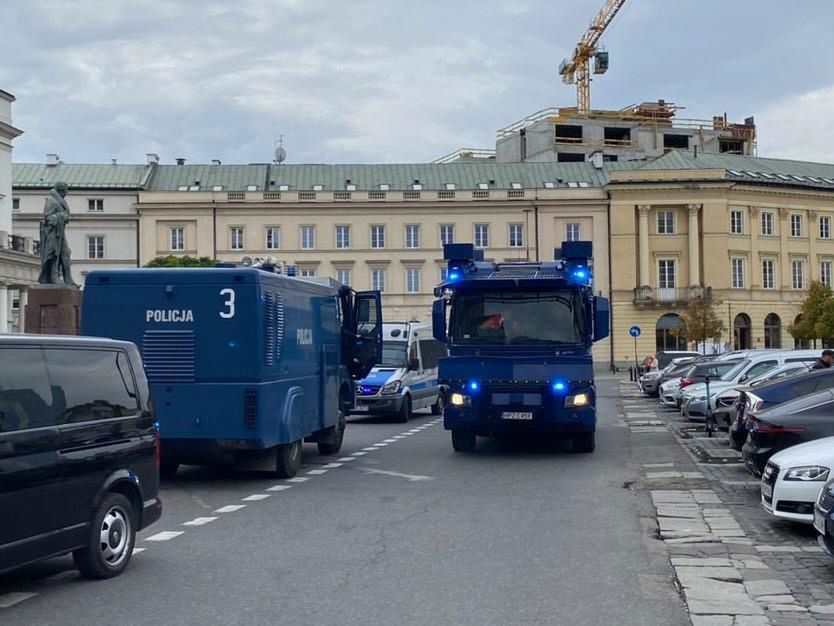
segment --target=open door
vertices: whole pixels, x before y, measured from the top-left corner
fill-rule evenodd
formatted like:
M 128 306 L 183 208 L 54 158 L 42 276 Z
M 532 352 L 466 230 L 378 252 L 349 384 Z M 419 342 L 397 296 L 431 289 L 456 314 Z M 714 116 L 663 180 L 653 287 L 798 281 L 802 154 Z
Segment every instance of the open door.
M 349 347 L 350 352 L 349 371 L 353 379 L 358 380 L 365 378 L 375 364 L 380 361 L 382 353 L 382 314 L 380 291 L 356 292 L 353 304 L 352 329 L 354 338 L 353 345 Z

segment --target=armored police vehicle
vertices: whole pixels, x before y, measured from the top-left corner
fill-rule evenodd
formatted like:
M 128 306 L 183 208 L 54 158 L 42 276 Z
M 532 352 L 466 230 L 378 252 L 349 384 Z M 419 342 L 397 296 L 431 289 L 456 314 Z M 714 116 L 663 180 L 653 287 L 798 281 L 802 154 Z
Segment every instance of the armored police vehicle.
M 554 261 L 499 263 L 483 262 L 483 253 L 469 244 L 447 244 L 443 254 L 448 263 L 447 280 L 436 289 L 433 310 L 433 328 L 436 339 L 448 342 L 450 355 L 439 362 L 439 383 L 448 387 L 448 403 L 444 411 L 444 427 L 450 431 L 455 451 L 473 451 L 478 437 L 522 432 L 570 436 L 575 451 L 592 452 L 595 447 L 596 411 L 591 344 L 609 335 L 609 300 L 592 294 L 592 242 L 564 242 Z
M 278 273 L 273 269 L 220 267 L 214 268 L 108 270 L 91 272 L 86 278 L 81 321 L 82 334 L 128 340 L 139 346 L 159 421 L 163 475 L 173 475 L 180 464 L 231 462 L 248 469 L 271 469 L 284 478 L 293 476 L 300 465 L 302 441 L 317 442 L 320 453 L 333 454 L 341 448 L 346 415 L 355 400 L 355 382 L 365 377 L 382 354 L 380 292 L 353 292 L 348 288 Z

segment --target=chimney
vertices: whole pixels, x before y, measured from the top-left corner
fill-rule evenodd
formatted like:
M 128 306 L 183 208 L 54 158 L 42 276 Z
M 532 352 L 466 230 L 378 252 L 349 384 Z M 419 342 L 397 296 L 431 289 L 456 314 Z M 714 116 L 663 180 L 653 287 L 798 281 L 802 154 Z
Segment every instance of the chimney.
M 147 165 L 158 164 L 160 159 L 159 155 L 158 155 L 154 153 L 146 153 L 146 161 Z
M 177 165 L 184 165 L 186 160 L 185 158 L 176 158 L 175 160 Z
M 221 160 L 217 159 L 212 159 L 212 164 L 215 165 L 221 165 Z
M 59 155 L 52 153 L 48 153 L 46 156 L 46 163 L 48 167 L 54 167 L 60 164 L 60 159 Z

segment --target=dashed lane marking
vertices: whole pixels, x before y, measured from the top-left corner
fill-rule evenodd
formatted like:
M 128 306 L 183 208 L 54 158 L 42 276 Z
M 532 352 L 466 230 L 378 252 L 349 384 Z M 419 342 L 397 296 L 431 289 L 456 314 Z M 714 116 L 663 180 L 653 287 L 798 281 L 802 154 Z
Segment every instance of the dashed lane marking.
M 420 475 L 413 475 L 391 471 L 375 469 L 376 468 L 360 468 L 360 470 L 366 473 L 404 478 L 411 482 L 428 481 L 433 480 L 433 477 Z
M 0 596 L 0 608 L 9 608 L 17 604 L 37 595 L 36 593 L 22 592 L 12 592 Z
M 328 469 L 314 469 L 306 472 L 307 475 L 321 475 L 327 473 Z
M 351 455 L 355 457 L 367 455 L 367 452 L 365 451 L 359 451 L 361 452 L 355 452 Z
M 246 507 L 246 505 L 228 505 L 218 509 L 213 512 L 218 513 L 230 513 L 238 511 Z
M 363 448 L 363 451 L 374 451 L 378 449 L 376 446 L 373 446 L 369 447 Z
M 383 442 L 378 443 L 374 444 L 376 448 L 377 447 L 385 447 L 389 445 L 390 444 Z
M 339 462 L 343 462 L 341 463 L 353 461 L 356 459 L 352 457 L 343 457 L 336 460 Z
M 145 541 L 154 541 L 152 542 L 168 541 L 181 535 L 184 534 L 184 531 L 163 531 L 153 535 L 145 538 Z
M 334 469 L 342 466 L 344 464 L 340 462 L 333 462 L 325 465 L 323 465 L 321 469 L 325 470 L 330 469 Z
M 137 554 L 142 552 L 146 549 L 144 548 L 135 547 L 133 551 L 133 554 Z
M 305 482 L 309 480 L 309 478 L 303 477 L 293 477 L 295 478 L 291 478 L 287 479 L 287 482 L 296 483 L 301 483 Z
M 218 517 L 198 517 L 194 519 L 183 523 L 182 526 L 201 526 L 209 523 L 218 519 Z
M 255 494 L 242 498 L 241 501 L 252 502 L 261 501 L 266 499 L 271 496 L 268 494 Z
M 292 485 L 275 485 L 266 489 L 266 491 L 271 491 L 275 492 L 284 491 L 292 488 Z

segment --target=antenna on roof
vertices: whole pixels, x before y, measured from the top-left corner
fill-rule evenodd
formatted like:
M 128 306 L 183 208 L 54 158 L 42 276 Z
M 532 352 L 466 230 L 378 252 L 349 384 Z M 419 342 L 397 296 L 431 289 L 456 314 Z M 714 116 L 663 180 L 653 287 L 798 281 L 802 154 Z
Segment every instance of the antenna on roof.
M 276 140 L 275 135 L 274 129 L 273 127 L 274 145 L 275 143 L 274 156 L 274 163 L 281 164 L 285 161 L 287 157 L 287 153 L 283 145 L 283 139 L 284 135 L 280 135 L 280 138 Z

